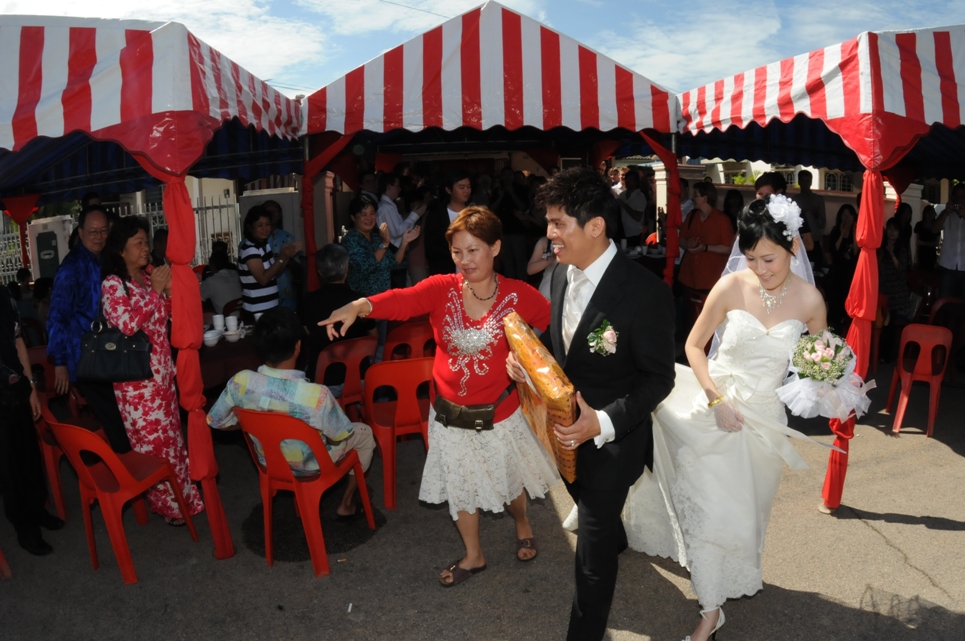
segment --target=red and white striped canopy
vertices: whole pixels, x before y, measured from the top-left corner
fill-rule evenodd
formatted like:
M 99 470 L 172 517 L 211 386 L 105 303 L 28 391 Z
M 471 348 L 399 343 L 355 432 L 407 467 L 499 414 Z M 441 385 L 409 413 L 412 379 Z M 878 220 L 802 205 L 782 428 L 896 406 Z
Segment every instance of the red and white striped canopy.
M 238 116 L 241 122 L 278 136 L 297 137 L 300 115 L 298 105 L 195 37 L 182 24 L 123 20 L 112 20 L 0 15 L 0 148 L 16 151 L 38 136 L 57 138 L 74 131 L 88 132 L 93 138 L 118 140 L 127 150 L 148 157 L 158 168 L 173 173 L 182 173 L 199 156 L 212 131 L 224 121 Z M 188 144 L 191 150 L 171 146 Z
M 888 166 L 896 152 L 926 133 L 932 124 L 939 123 L 952 128 L 960 126 L 965 119 L 965 25 L 901 32 L 866 32 L 848 41 L 750 70 L 683 93 L 679 96 L 683 114 L 683 130 L 691 132 L 725 130 L 733 125 L 744 129 L 751 121 L 763 126 L 776 118 L 786 123 L 799 114 L 824 121 L 856 152 L 866 167 Z
M 620 127 L 635 132 L 649 127 L 665 133 L 677 131 L 678 105 L 675 95 L 576 41 L 495 2 L 488 2 L 392 49 L 309 96 L 303 134 L 331 131 L 349 134 L 362 130 L 384 132 L 401 128 L 416 131 L 433 126 L 449 130 L 465 126 L 483 130 L 500 125 L 512 130 L 528 125 L 544 130 L 562 126 L 578 131 L 591 128 L 606 131 Z

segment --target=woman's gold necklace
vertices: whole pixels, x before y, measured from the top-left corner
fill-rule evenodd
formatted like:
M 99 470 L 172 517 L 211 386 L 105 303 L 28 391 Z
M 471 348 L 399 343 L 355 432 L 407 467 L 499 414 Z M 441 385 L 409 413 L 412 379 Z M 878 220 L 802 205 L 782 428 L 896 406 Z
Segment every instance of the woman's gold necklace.
M 776 309 L 780 307 L 786 295 L 788 282 L 790 281 L 791 273 L 789 273 L 783 284 L 780 292 L 776 295 L 771 295 L 766 291 L 759 279 L 759 291 L 763 306 L 767 314 L 769 314 Z
M 483 298 L 476 294 L 471 284 L 467 281 L 464 282 L 474 297 L 478 300 L 483 302 L 488 301 L 492 299 L 497 295 L 499 287 L 499 283 L 497 275 L 494 272 L 494 277 L 495 287 L 493 292 L 489 297 Z

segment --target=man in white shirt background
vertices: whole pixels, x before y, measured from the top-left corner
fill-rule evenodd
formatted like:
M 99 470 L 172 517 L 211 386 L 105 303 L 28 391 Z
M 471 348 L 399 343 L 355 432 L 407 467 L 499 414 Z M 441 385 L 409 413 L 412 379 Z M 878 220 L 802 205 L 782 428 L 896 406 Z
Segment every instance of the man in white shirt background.
M 941 268 L 941 297 L 952 297 L 965 299 L 965 183 L 958 183 L 953 187 L 950 200 L 936 220 L 932 223 L 932 233 L 942 233 L 941 252 L 938 259 L 938 264 Z
M 641 236 L 650 235 L 644 217 L 648 202 L 645 194 L 641 187 L 641 179 L 639 173 L 634 169 L 629 169 L 624 176 L 626 188 L 617 198 L 620 206 L 624 237 L 627 241 L 627 246 L 637 246 L 641 244 Z

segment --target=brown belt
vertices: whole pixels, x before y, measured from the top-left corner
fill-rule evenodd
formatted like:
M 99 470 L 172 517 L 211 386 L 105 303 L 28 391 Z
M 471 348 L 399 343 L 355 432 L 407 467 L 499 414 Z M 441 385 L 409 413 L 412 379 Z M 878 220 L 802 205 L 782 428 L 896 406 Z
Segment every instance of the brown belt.
M 511 384 L 503 393 L 495 404 L 464 406 L 453 403 L 437 393 L 433 405 L 436 412 L 435 421 L 446 427 L 458 428 L 479 431 L 493 430 L 495 412 L 497 407 L 509 394 L 515 384 Z

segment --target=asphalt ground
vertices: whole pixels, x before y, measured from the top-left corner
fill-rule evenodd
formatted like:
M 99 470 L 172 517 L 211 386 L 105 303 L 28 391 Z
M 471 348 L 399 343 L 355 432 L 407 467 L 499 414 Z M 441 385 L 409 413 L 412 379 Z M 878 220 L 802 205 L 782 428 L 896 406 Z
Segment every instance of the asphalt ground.
M 199 543 L 154 515 L 146 526 L 138 526 L 130 509 L 124 518 L 139 583 L 124 586 L 98 509 L 93 512 L 101 569 L 92 570 L 81 516 L 76 477 L 66 461 L 61 464 L 69 518 L 64 530 L 45 534 L 56 553 L 39 559 L 18 548 L 12 526 L 0 518 L 0 543 L 15 576 L 0 583 L 0 640 L 191 639 L 477 639 L 481 640 L 564 639 L 572 595 L 575 537 L 559 526 L 573 504 L 561 486 L 529 506 L 541 553 L 532 564 L 515 561 L 513 521 L 506 515 L 484 515 L 480 530 L 489 570 L 450 590 L 437 584 L 438 572 L 462 554 L 459 538 L 446 507 L 420 504 L 417 497 L 424 455 L 421 440 L 401 442 L 398 449 L 398 510 L 384 509 L 380 457 L 376 457 L 367 478 L 377 511 L 378 530 L 370 533 L 362 520 L 348 525 L 333 522 L 340 486 L 322 500 L 323 525 L 332 569 L 330 576 L 315 578 L 291 499 L 282 493 L 275 503 L 275 567 L 265 564 L 260 497 L 255 470 L 238 434 L 218 436 L 219 485 L 237 552 L 231 560 L 215 560 L 206 516 L 198 517 Z M 817 511 L 828 451 L 812 444 L 795 443 L 812 469 L 785 473 L 772 514 L 763 561 L 764 589 L 758 595 L 726 603 L 727 620 L 719 640 L 964 640 L 965 631 L 965 387 L 944 385 L 934 439 L 924 437 L 928 389 L 915 385 L 901 436 L 891 435 L 892 416 L 882 413 L 892 370 L 879 369 L 871 410 L 858 427 L 852 446 L 843 506 L 831 517 Z M 615 640 L 681 640 L 696 625 L 698 607 L 686 571 L 670 561 L 628 551 L 622 555 L 608 638 Z M 793 426 L 828 444 L 832 441 L 824 420 L 792 421 Z

